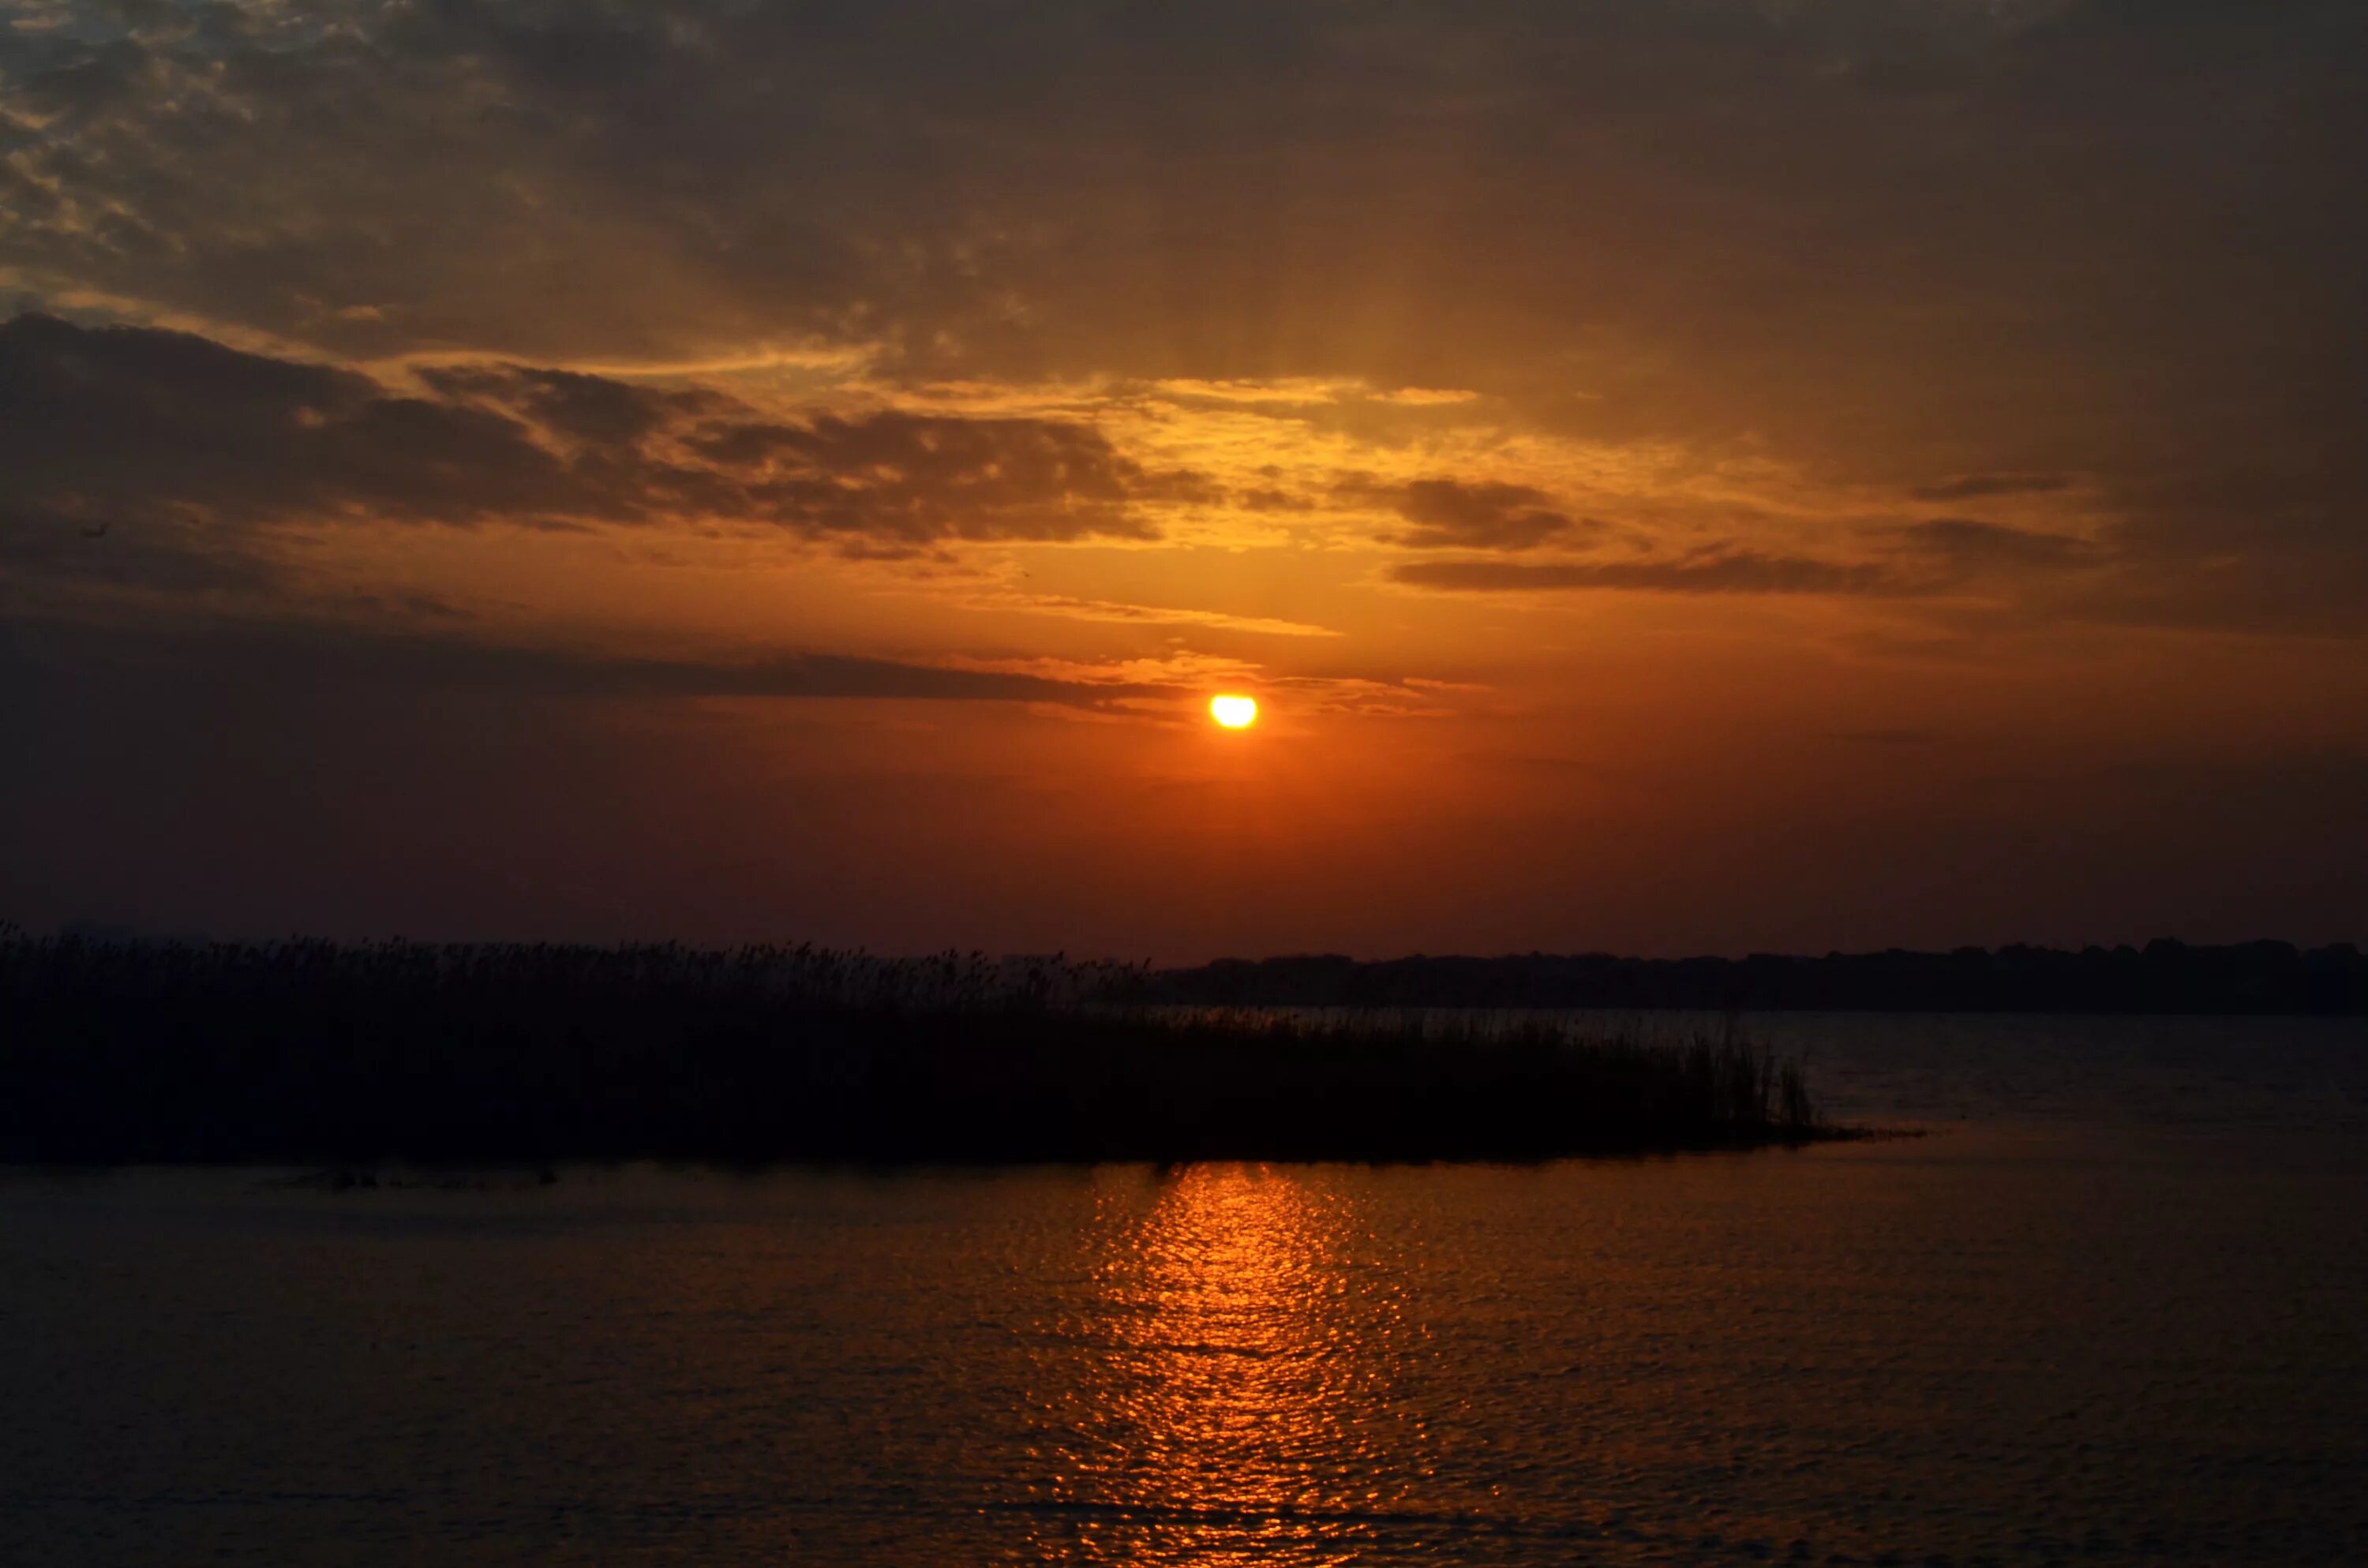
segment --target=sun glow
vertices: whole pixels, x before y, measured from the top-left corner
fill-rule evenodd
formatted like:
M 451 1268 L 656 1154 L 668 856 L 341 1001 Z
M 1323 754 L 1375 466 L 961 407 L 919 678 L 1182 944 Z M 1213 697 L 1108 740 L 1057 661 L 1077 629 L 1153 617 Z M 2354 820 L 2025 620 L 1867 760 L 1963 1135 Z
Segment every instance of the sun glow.
M 1212 698 L 1210 703 L 1211 715 L 1219 725 L 1230 729 L 1240 729 L 1249 726 L 1258 716 L 1258 703 L 1250 697 L 1236 695 L 1221 695 Z

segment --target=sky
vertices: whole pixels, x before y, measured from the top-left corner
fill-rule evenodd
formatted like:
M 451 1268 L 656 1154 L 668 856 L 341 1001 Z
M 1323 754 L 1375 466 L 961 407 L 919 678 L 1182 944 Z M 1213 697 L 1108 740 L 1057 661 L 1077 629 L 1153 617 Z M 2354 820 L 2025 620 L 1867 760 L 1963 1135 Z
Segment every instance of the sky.
M 0 12 L 0 918 L 230 936 L 758 939 L 1197 960 L 1224 953 L 1612 950 L 1652 953 L 2368 937 L 2368 10 L 2352 0 L 1567 0 L 1533 4 L 469 4 L 17 0 Z M 1259 699 L 1248 731 L 1209 722 L 1218 692 Z

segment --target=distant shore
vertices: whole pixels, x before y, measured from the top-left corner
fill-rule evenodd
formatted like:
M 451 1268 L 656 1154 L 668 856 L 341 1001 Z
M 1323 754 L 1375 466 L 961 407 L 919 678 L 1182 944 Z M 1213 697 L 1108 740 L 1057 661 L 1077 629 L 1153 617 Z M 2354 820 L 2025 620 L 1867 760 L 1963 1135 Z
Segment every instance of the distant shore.
M 1608 955 L 1417 956 L 1374 961 L 1326 954 L 1226 960 L 1145 973 L 1143 994 L 1186 1005 L 1324 1007 L 1422 1007 L 1739 1011 L 1878 1011 L 2258 1015 L 2368 1015 L 2368 956 L 2349 943 L 2306 949 L 2281 940 L 2202 947 L 2162 938 L 2144 946 L 2065 950 L 2027 946 L 1809 956 L 1757 954 L 1745 958 L 1645 959 Z
M 1842 1134 L 1819 1119 L 1799 1069 L 1729 1031 L 1668 1045 L 1573 1031 L 1552 1020 L 1494 1022 L 1385 1012 L 1324 1017 L 1139 1005 L 1143 971 L 1051 960 L 1015 963 L 962 955 L 896 960 L 804 948 L 116 943 L 0 936 L 0 1159 L 40 1162 L 316 1164 L 679 1159 L 952 1163 L 1205 1160 L 1510 1160 L 1797 1143 Z

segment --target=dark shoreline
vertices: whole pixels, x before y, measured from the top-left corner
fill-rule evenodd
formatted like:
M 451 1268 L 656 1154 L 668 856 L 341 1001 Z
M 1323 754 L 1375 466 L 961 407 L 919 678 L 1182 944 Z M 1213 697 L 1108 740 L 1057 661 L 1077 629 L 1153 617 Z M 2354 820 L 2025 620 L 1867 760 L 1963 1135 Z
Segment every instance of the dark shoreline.
M 1447 1019 L 1386 1012 L 1328 1019 L 1130 1006 L 1111 1000 L 1139 971 L 964 957 L 889 961 L 811 949 L 108 944 L 22 937 L 0 941 L 0 1160 L 45 1164 L 520 1165 L 648 1159 L 727 1163 L 953 1165 L 1230 1160 L 1393 1162 L 1514 1161 L 1801 1143 L 1845 1134 L 1818 1119 L 1798 1069 L 1731 1032 L 1661 1046 L 1622 1036 L 1579 1036 L 1554 1021 Z
M 844 1176 L 882 1179 L 943 1174 L 1133 1169 L 1165 1176 L 1210 1165 L 1302 1168 L 1350 1167 L 1375 1169 L 1469 1168 L 1540 1169 L 1568 1162 L 1656 1162 L 1707 1156 L 1799 1152 L 1835 1144 L 1922 1139 L 1934 1134 L 1920 1127 L 1833 1124 L 1798 1132 L 1691 1142 L 1572 1149 L 1541 1153 L 1405 1154 L 1297 1154 L 1210 1153 L 1174 1157 L 1117 1155 L 956 1158 L 923 1155 L 723 1157 L 693 1155 L 568 1156 L 535 1161 L 491 1157 L 437 1159 L 378 1155 L 300 1161 L 231 1159 L 0 1159 L 0 1178 L 47 1177 L 66 1181 L 138 1172 L 248 1172 L 256 1191 L 330 1193 L 518 1193 L 557 1186 L 587 1173 L 611 1175 L 641 1167 L 741 1180 L 784 1174 Z

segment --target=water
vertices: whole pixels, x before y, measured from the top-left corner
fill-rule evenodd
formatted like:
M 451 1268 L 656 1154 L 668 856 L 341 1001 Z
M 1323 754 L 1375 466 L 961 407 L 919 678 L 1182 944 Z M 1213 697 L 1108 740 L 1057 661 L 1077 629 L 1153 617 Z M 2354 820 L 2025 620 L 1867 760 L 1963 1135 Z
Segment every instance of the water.
M 248 1171 L 0 1175 L 0 1558 L 6 1563 L 1471 1562 L 2360 1563 L 2368 1541 L 2368 1041 L 2359 1022 L 1793 1017 L 1763 1021 L 1815 1051 L 1816 1081 L 1842 1113 L 1931 1126 L 1931 1137 L 1760 1153 L 1511 1167 L 1206 1167 L 907 1174 L 568 1170 L 558 1183 L 328 1193 Z

